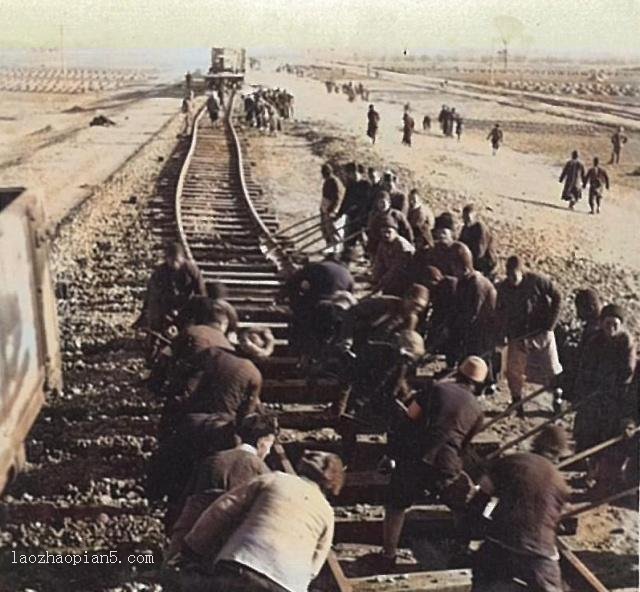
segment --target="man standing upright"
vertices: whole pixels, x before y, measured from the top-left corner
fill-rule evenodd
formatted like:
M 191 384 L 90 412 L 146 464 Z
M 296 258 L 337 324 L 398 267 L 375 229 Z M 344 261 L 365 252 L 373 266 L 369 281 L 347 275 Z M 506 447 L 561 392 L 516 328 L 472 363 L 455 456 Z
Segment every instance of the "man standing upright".
M 569 201 L 569 208 L 573 209 L 575 205 L 581 198 L 581 192 L 582 184 L 585 174 L 585 170 L 583 165 L 579 159 L 578 153 L 575 149 L 571 155 L 571 159 L 565 165 L 558 181 L 564 184 L 562 195 L 562 200 Z
M 499 329 L 507 340 L 507 351 L 506 376 L 513 402 L 521 400 L 525 380 L 547 386 L 562 372 L 553 331 L 559 317 L 561 298 L 560 293 L 548 279 L 535 273 L 525 271 L 524 266 L 517 256 L 510 256 L 506 264 L 507 278 L 499 285 L 496 310 Z M 525 417 L 521 406 L 518 411 L 519 417 Z
M 345 215 L 347 219 L 344 232 L 345 236 L 343 254 L 343 259 L 350 260 L 357 242 L 363 240 L 360 233 L 366 226 L 370 208 L 371 184 L 361 176 L 365 172 L 362 165 L 351 162 L 346 165 L 345 169 L 347 180 L 343 201 L 336 215 L 337 219 Z
M 321 225 L 322 234 L 328 248 L 333 247 L 335 250 L 339 236 L 336 221 L 335 214 L 339 208 L 341 196 L 343 189 L 340 180 L 334 175 L 332 167 L 329 163 L 324 163 L 321 168 L 321 173 L 323 178 L 322 193 L 322 198 L 320 207 Z
M 369 109 L 367 115 L 368 122 L 367 131 L 367 136 L 372 139 L 372 144 L 375 144 L 380 119 L 380 115 L 375 109 L 373 104 L 369 104 Z
M 410 147 L 412 140 L 412 135 L 414 131 L 415 125 L 415 121 L 407 111 L 403 115 L 403 133 L 402 144 L 406 145 Z
M 473 204 L 467 204 L 463 209 L 462 217 L 464 225 L 459 237 L 459 241 L 465 244 L 470 250 L 473 256 L 473 267 L 478 271 L 491 278 L 497 263 L 493 245 L 493 238 L 492 234 L 485 224 L 477 218 L 477 213 Z
M 500 146 L 504 140 L 504 136 L 503 132 L 500 128 L 499 122 L 498 124 L 497 122 L 489 133 L 487 137 L 491 142 L 492 146 L 492 153 L 495 157 Z
M 599 160 L 596 156 L 593 160 L 593 167 L 590 168 L 583 180 L 583 186 L 585 187 L 589 184 L 589 198 L 590 214 L 600 213 L 600 207 L 603 194 L 603 185 L 608 191 L 610 187 L 609 178 L 605 170 L 599 166 Z
M 624 129 L 621 125 L 611 137 L 612 149 L 611 159 L 609 164 L 619 164 L 622 145 L 626 143 L 628 140 L 627 136 L 623 133 Z

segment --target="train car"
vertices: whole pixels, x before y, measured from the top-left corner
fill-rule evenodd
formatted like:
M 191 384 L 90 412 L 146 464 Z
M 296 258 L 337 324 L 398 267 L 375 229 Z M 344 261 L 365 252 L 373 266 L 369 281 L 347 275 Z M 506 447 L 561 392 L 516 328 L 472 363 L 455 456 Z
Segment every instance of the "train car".
M 46 391 L 62 388 L 62 371 L 55 295 L 49 259 L 49 242 L 41 193 L 19 187 L 15 188 L 0 188 L 0 492 L 24 464 L 24 441 L 44 402 Z
M 220 87 L 222 83 L 227 86 L 230 84 L 240 83 L 244 80 L 246 64 L 246 53 L 245 49 L 228 48 L 215 47 L 211 49 L 211 64 L 208 73 L 205 78 L 207 88 L 213 88 Z
M 215 47 L 211 49 L 211 63 L 210 74 L 240 74 L 244 75 L 245 71 L 246 53 L 245 49 L 225 48 Z

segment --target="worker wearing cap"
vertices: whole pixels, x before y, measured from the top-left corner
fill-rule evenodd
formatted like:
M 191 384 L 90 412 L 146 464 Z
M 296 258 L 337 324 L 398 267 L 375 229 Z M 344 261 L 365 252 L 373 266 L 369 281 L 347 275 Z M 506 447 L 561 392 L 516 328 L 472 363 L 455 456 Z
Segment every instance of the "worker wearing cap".
M 620 306 L 612 304 L 603 307 L 600 314 L 600 328 L 591 335 L 581 348 L 574 392 L 576 402 L 585 401 L 577 410 L 574 426 L 574 434 L 577 451 L 586 449 L 619 433 L 619 428 L 623 419 L 627 417 L 635 418 L 637 411 L 637 392 L 634 396 L 632 380 L 636 369 L 636 346 L 632 337 L 624 328 L 624 311 Z M 598 480 L 600 468 L 595 461 L 589 461 L 589 480 Z
M 355 361 L 354 374 L 349 374 L 347 367 L 341 379 L 341 394 L 334 406 L 334 412 L 338 415 L 344 412 L 354 383 L 358 378 L 360 370 L 365 374 L 372 367 L 371 356 L 367 353 L 371 348 L 372 343 L 393 344 L 401 333 L 414 333 L 423 318 L 429 302 L 429 291 L 422 285 L 412 285 L 401 298 L 393 296 L 380 296 L 367 298 L 353 306 L 346 312 L 340 329 L 339 348 Z M 357 366 L 364 361 L 361 367 Z
M 322 192 L 322 198 L 320 206 L 321 228 L 322 234 L 328 248 L 332 248 L 336 249 L 337 243 L 341 237 L 342 227 L 342 220 L 336 216 L 344 190 L 341 182 L 334 173 L 332 166 L 328 163 L 324 163 L 321 168 L 321 174 L 323 179 Z
M 524 582 L 527 588 L 539 592 L 559 592 L 563 590 L 556 539 L 558 527 L 564 504 L 569 499 L 570 490 L 560 472 L 554 465 L 567 447 L 567 434 L 561 426 L 548 426 L 534 439 L 531 452 L 511 454 L 494 461 L 480 480 L 479 485 L 483 493 L 498 500 L 484 511 L 489 514 L 487 538 L 474 558 L 473 573 L 473 592 L 488 592 L 496 590 L 501 585 L 512 584 L 514 579 Z
M 352 162 L 345 166 L 346 181 L 344 197 L 340 206 L 335 215 L 336 220 L 346 216 L 346 223 L 344 227 L 344 239 L 343 259 L 349 261 L 352 257 L 357 242 L 363 240 L 360 233 L 366 226 L 371 206 L 370 200 L 371 192 L 371 184 L 363 175 L 367 172 L 362 165 Z
M 380 189 L 387 192 L 390 197 L 390 204 L 392 208 L 401 212 L 406 217 L 409 211 L 409 202 L 406 194 L 401 191 L 400 190 L 397 185 L 397 175 L 391 170 L 389 169 L 384 172 L 380 184 Z
M 455 512 L 461 511 L 473 491 L 473 485 L 463 469 L 463 455 L 468 445 L 483 424 L 483 412 L 475 396 L 481 389 L 487 377 L 488 369 L 483 359 L 471 355 L 461 363 L 453 379 L 434 383 L 420 392 L 408 406 L 406 428 L 396 434 L 391 450 L 397 461 L 397 467 L 392 476 L 386 508 L 383 535 L 383 559 L 394 561 L 404 521 L 405 512 L 419 497 L 424 490 L 436 495 Z
M 391 202 L 391 197 L 386 190 L 379 190 L 376 195 L 376 199 L 372 211 L 368 217 L 367 230 L 367 251 L 371 259 L 375 258 L 376 252 L 381 239 L 382 227 L 392 218 L 396 223 L 399 234 L 410 243 L 413 243 L 414 237 L 412 229 L 405 215 L 398 209 L 392 207 Z
M 403 330 L 386 341 L 369 341 L 359 349 L 354 361 L 349 390 L 343 391 L 345 395 L 340 411 L 347 410 L 347 415 L 342 416 L 337 429 L 341 436 L 343 457 L 348 464 L 355 456 L 357 435 L 365 424 L 365 432 L 375 431 L 388 432 L 394 428 L 397 408 L 396 401 L 406 401 L 412 392 L 409 384 L 411 369 L 425 354 L 424 342 L 421 334 L 411 330 Z
M 373 278 L 374 290 L 381 290 L 384 294 L 399 295 L 403 294 L 405 289 L 409 282 L 409 276 L 411 268 L 412 257 L 415 251 L 414 245 L 398 234 L 398 224 L 394 217 L 390 217 L 382 223 L 380 242 L 375 255 L 373 270 Z

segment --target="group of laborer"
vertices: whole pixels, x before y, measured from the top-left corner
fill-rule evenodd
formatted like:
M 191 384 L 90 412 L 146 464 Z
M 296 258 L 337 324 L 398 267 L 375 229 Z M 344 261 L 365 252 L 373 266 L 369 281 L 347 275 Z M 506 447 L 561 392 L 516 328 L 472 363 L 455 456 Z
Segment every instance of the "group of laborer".
M 245 115 L 245 121 L 250 125 L 258 129 L 265 130 L 275 133 L 282 129 L 282 119 L 292 119 L 294 112 L 294 96 L 286 90 L 277 88 L 272 89 L 268 88 L 260 88 L 252 93 L 243 95 L 243 103 Z
M 306 372 L 333 373 L 341 391 L 330 412 L 342 437 L 342 455 L 307 450 L 297 465 L 297 474 L 271 471 L 265 462 L 278 432 L 277 418 L 264 410 L 260 399 L 263 381 L 259 366 L 274 350 L 274 337 L 267 328 L 238 328 L 238 316 L 223 284 L 205 286 L 199 269 L 187 259 L 181 244 L 168 244 L 164 262 L 152 273 L 138 326 L 147 328 L 151 371 L 147 387 L 165 400 L 156 449 L 149 471 L 148 495 L 156 500 L 167 496 L 168 564 L 179 566 L 184 590 L 304 592 L 327 559 L 333 538 L 334 518 L 328 499 L 339 494 L 345 480 L 344 461 L 353 462 L 358 431 L 373 428 L 387 432 L 387 453 L 379 469 L 390 474 L 384 524 L 383 553 L 375 557 L 376 572 L 393 568 L 407 508 L 428 494 L 452 508 L 461 551 L 472 534 L 485 540 L 473 563 L 474 590 L 487 591 L 519 579 L 532 590 L 559 592 L 562 588 L 555 537 L 570 491 L 555 463 L 567 451 L 567 433 L 558 425 L 549 425 L 535 437 L 529 452 L 510 454 L 467 468 L 471 441 L 484 428 L 483 394 L 491 391 L 499 370 L 505 375 L 513 403 L 522 403 L 527 382 L 554 389 L 560 385 L 577 413 L 573 433 L 579 451 L 635 425 L 638 376 L 635 343 L 624 327 L 625 310 L 613 303 L 603 306 L 594 290 L 580 290 L 576 296 L 577 315 L 585 325 L 578 345 L 557 348 L 555 333 L 562 297 L 550 279 L 527 269 L 517 254 L 507 258 L 504 279 L 500 279 L 493 235 L 471 203 L 463 209 L 461 229 L 450 211 L 436 217 L 415 188 L 405 194 L 392 170 L 382 173 L 352 161 L 343 167 L 322 165 L 321 223 L 329 254 L 325 260 L 308 262 L 289 275 L 284 292 L 292 310 L 290 344 Z M 600 487 L 613 487 L 636 467 L 625 441 L 611 453 L 592 458 L 588 477 Z M 359 248 L 371 264 L 372 293 L 358 301 L 350 268 Z M 446 358 L 446 375 L 426 381 L 416 370 L 437 354 Z M 494 354 L 506 347 L 501 368 Z M 555 397 L 554 411 L 562 412 L 563 403 Z M 513 408 L 524 417 L 523 404 Z
M 606 171 L 601 165 L 598 157 L 593 157 L 593 166 L 587 171 L 579 158 L 578 150 L 574 150 L 571 155 L 571 159 L 564 166 L 559 179 L 559 183 L 564 183 L 561 199 L 567 201 L 570 209 L 574 209 L 575 205 L 582 197 L 582 190 L 589 186 L 588 201 L 591 214 L 600 214 L 604 189 L 610 190 L 610 180 Z M 627 142 L 627 138 L 622 127 L 619 127 L 611 138 L 613 149 L 609 164 L 618 164 L 623 144 Z
M 324 82 L 327 93 L 330 94 L 334 93 L 338 94 L 341 92 L 347 95 L 349 102 L 354 102 L 359 95 L 362 101 L 367 101 L 369 98 L 370 90 L 365 87 L 361 81 L 356 84 L 351 81 L 347 83 L 339 84 L 331 80 L 327 80 Z
M 455 108 L 449 108 L 444 104 L 438 116 L 438 120 L 442 133 L 446 137 L 453 137 L 454 133 L 457 138 L 460 142 L 463 132 L 464 126 L 464 120 Z M 407 103 L 404 108 L 402 119 L 402 145 L 412 146 L 412 137 L 415 131 L 415 120 L 412 115 L 410 105 Z M 373 104 L 370 104 L 367 114 L 367 135 L 371 140 L 373 144 L 375 144 L 380 124 L 380 115 Z M 491 140 L 493 149 L 495 154 L 505 138 L 498 123 L 489 134 L 487 139 Z M 431 129 L 431 118 L 428 114 L 423 116 L 422 125 L 423 132 L 429 132 Z
M 449 107 L 443 104 L 438 116 L 438 120 L 443 135 L 449 137 L 453 137 L 454 133 L 459 141 L 462 135 L 464 124 L 463 118 L 461 117 L 460 113 L 456 112 L 456 107 Z

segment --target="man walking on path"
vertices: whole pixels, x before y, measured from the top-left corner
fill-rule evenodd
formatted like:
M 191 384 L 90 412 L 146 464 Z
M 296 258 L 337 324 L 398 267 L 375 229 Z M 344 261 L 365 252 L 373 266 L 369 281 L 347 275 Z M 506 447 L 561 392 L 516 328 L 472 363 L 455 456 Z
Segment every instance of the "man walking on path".
M 624 135 L 624 129 L 621 125 L 611 137 L 612 148 L 612 152 L 611 159 L 609 164 L 619 164 L 622 145 L 626 143 L 628 139 L 626 135 Z
M 495 156 L 498 150 L 504 139 L 504 135 L 500 127 L 499 123 L 496 123 L 492 129 L 489 133 L 487 137 L 491 142 L 492 146 L 492 154 Z
M 610 187 L 609 178 L 605 170 L 599 166 L 599 160 L 596 156 L 593 160 L 593 166 L 588 171 L 586 175 L 583 179 L 583 185 L 584 189 L 589 184 L 589 198 L 590 214 L 600 213 L 600 206 L 603 195 L 603 185 L 608 191 Z
M 579 159 L 578 153 L 575 149 L 572 153 L 571 158 L 565 165 L 559 178 L 559 182 L 564 182 L 562 196 L 562 200 L 569 202 L 569 208 L 573 209 L 576 203 L 581 199 L 582 195 L 581 189 L 583 180 L 585 176 L 585 170 L 583 165 Z
M 403 133 L 402 144 L 406 145 L 410 147 L 412 135 L 415 127 L 415 123 L 414 119 L 410 116 L 408 112 L 405 112 L 403 116 Z
M 380 115 L 375 109 L 373 104 L 371 104 L 368 111 L 367 116 L 368 120 L 367 135 L 372 140 L 372 144 L 375 144 L 378 129 L 380 120 Z

